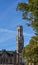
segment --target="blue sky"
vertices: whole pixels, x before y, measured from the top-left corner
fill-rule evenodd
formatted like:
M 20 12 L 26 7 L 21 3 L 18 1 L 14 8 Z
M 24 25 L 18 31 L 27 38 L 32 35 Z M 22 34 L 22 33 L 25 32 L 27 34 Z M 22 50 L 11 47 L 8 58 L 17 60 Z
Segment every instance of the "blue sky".
M 32 36 L 34 35 L 34 32 L 31 27 L 27 27 L 26 23 L 27 21 L 22 20 L 22 15 L 20 11 L 16 11 L 16 7 L 19 1 L 20 2 L 24 2 L 28 0 L 0 0 L 0 50 L 3 49 L 11 50 L 15 50 L 16 48 L 16 41 L 17 31 L 16 27 L 19 25 L 22 25 L 23 27 L 24 41 L 24 46 L 28 44 L 31 37 Z

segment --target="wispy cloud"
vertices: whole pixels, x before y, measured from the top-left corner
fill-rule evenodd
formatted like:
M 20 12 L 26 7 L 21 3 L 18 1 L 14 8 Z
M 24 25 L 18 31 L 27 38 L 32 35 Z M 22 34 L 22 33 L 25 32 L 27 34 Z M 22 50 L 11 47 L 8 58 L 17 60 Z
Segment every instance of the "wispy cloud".
M 6 29 L 5 29 L 0 29 L 0 43 L 4 42 L 12 38 L 14 39 L 16 36 L 16 31 L 12 30 L 14 31 Z M 24 32 L 24 38 L 25 36 L 29 37 L 33 36 L 33 34 L 29 34 Z
M 5 29 L 0 29 L 0 32 L 5 32 L 9 33 L 10 32 L 11 33 L 16 32 L 11 30 Z
M 7 29 L 0 29 L 0 43 L 4 42 L 12 38 L 15 38 L 16 34 L 16 31 L 12 31 Z
M 24 31 L 24 36 L 30 37 L 34 35 L 32 32 L 32 34 L 30 33 L 25 33 Z

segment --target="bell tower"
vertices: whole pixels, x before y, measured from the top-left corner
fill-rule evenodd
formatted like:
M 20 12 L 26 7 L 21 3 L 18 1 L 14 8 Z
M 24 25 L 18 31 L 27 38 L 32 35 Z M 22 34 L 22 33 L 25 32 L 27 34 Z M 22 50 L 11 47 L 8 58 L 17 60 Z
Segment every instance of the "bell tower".
M 23 27 L 21 26 L 17 26 L 17 32 L 16 43 L 16 48 L 17 54 L 18 52 L 21 53 L 24 46 L 24 40 L 23 31 Z

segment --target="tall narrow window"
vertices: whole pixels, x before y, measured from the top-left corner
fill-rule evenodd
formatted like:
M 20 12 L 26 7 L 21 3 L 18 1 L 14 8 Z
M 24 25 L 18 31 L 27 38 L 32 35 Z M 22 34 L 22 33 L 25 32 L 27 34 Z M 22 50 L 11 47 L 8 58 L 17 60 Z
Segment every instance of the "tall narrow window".
M 8 59 L 6 59 L 6 64 L 8 64 Z
M 2 64 L 2 57 L 0 60 L 0 64 Z
M 5 57 L 3 60 L 3 64 L 5 64 Z
M 10 57 L 10 64 L 12 64 L 12 59 Z

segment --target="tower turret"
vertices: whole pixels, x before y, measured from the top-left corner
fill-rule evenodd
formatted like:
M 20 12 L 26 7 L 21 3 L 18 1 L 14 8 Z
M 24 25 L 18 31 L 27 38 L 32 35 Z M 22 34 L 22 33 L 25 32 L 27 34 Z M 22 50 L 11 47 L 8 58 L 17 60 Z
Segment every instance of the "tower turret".
M 17 33 L 16 44 L 16 48 L 17 54 L 18 52 L 21 53 L 24 46 L 24 40 L 23 31 L 23 27 L 21 26 L 17 26 Z

